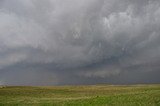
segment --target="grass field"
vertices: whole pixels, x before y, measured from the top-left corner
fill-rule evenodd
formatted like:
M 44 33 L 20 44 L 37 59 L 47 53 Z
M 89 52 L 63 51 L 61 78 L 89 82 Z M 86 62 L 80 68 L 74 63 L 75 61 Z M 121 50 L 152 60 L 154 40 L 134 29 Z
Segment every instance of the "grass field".
M 47 87 L 20 87 L 16 86 L 0 87 L 0 106 L 160 106 L 160 85 L 137 85 L 125 86 L 101 85 L 92 85 L 88 86 L 67 86 Z

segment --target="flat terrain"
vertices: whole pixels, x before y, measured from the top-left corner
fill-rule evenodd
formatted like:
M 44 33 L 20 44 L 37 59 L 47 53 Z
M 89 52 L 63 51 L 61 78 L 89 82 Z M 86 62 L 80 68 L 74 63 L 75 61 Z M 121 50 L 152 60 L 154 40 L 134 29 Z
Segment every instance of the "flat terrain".
M 43 87 L 29 87 L 25 86 L 21 87 L 17 86 L 12 86 L 0 87 L 0 106 L 160 106 L 160 85 L 156 84 L 158 85 L 132 85 L 128 86 L 122 85 L 124 86 L 104 85 L 100 85 L 80 86 L 73 86 Z

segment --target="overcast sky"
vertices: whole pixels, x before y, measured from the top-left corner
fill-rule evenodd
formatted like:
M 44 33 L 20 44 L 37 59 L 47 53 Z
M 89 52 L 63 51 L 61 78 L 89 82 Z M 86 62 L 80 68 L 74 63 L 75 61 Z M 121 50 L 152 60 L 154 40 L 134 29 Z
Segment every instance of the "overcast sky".
M 4 84 L 7 85 L 55 85 L 78 84 L 95 84 L 99 83 L 116 84 L 154 83 L 160 83 L 160 0 L 0 0 L 0 85 Z

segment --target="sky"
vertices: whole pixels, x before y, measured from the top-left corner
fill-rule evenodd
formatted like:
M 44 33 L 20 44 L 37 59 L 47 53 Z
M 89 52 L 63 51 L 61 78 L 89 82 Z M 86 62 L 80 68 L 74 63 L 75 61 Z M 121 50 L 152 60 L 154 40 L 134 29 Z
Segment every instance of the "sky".
M 0 0 L 0 85 L 69 85 L 92 84 L 130 84 L 153 83 L 160 83 L 160 0 Z

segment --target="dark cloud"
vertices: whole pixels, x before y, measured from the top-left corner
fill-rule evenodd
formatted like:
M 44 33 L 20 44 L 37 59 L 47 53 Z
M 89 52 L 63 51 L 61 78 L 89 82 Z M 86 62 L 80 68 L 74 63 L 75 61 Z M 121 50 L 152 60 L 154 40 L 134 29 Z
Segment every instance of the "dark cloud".
M 159 0 L 83 0 L 11 0 L 0 0 L 0 76 L 0 84 L 19 85 L 31 85 L 74 84 L 84 84 L 107 83 L 119 84 L 140 83 L 159 83 L 160 79 L 158 78 L 160 66 L 160 42 L 159 44 L 160 36 L 160 4 Z

